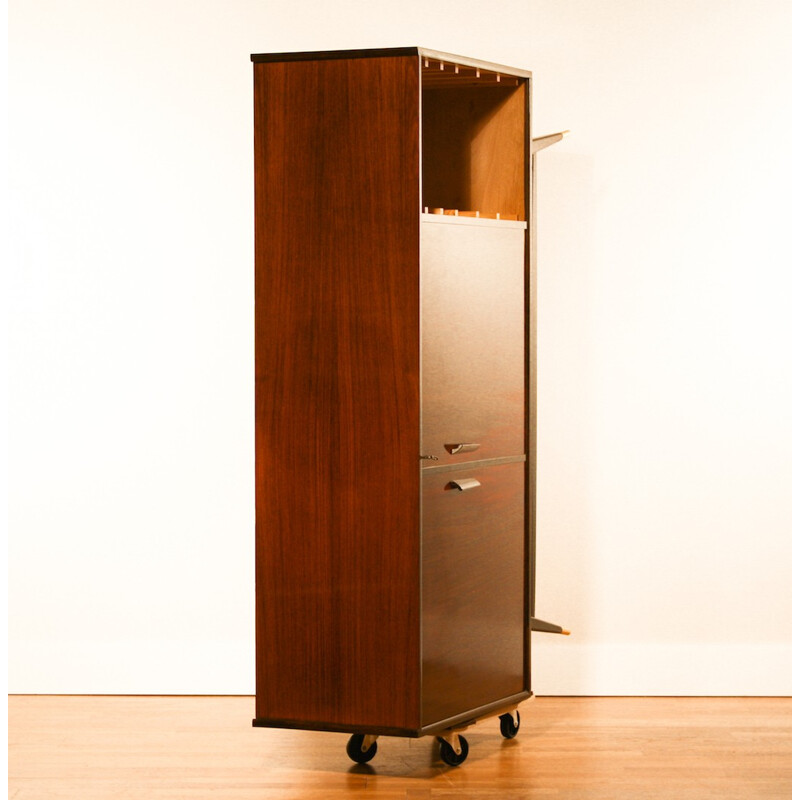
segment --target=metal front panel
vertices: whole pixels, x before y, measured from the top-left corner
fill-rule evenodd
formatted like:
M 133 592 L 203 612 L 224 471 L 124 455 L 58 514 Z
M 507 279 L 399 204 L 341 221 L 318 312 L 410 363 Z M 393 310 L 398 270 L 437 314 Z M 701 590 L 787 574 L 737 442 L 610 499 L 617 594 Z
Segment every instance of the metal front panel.
M 421 455 L 434 457 L 425 466 L 524 455 L 525 407 L 525 279 L 525 224 L 490 220 L 444 219 L 430 222 L 425 216 L 421 225 L 422 383 L 422 430 Z
M 470 466 L 448 471 L 430 471 L 423 474 L 422 504 L 423 524 L 422 563 L 422 725 L 429 725 L 516 694 L 526 689 L 525 654 L 528 621 L 525 614 L 524 464 L 520 462 L 487 467 Z

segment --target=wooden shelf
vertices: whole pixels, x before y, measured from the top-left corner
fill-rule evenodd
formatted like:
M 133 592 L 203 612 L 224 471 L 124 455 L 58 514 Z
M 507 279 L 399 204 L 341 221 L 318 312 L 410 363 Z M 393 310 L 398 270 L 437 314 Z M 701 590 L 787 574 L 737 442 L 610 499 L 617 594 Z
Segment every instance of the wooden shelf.
M 426 206 L 424 209 L 424 214 L 435 215 L 440 215 L 456 217 L 477 218 L 488 220 L 496 220 L 519 221 L 518 214 L 506 214 L 497 212 L 491 213 L 483 212 L 476 210 L 468 210 L 444 208 L 440 207 L 431 208 Z
M 474 226 L 497 227 L 518 228 L 523 230 L 527 228 L 527 222 L 523 220 L 515 220 L 484 216 L 477 217 L 475 216 L 451 215 L 430 213 L 429 211 L 423 211 L 420 216 L 421 221 L 425 223 L 434 223 L 459 226 Z

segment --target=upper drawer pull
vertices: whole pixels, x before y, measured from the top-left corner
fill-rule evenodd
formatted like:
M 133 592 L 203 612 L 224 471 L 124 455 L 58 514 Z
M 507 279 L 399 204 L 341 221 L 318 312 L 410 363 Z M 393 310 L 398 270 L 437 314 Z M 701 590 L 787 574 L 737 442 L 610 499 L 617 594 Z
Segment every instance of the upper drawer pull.
M 471 478 L 464 478 L 466 479 L 452 480 L 448 485 L 448 487 L 457 489 L 460 491 L 465 491 L 476 488 L 481 486 L 481 483 L 477 479 Z
M 460 453 L 472 452 L 480 448 L 480 443 L 451 443 L 444 445 L 445 449 L 452 455 Z

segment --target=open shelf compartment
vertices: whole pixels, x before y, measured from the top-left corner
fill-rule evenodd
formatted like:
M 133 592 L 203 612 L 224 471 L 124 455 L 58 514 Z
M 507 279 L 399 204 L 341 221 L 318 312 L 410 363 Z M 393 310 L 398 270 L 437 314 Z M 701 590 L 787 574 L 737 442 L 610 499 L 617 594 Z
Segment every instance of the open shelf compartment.
M 422 207 L 429 213 L 522 221 L 526 219 L 526 194 L 527 80 L 523 77 L 485 68 L 476 63 L 465 64 L 421 55 L 422 111 Z

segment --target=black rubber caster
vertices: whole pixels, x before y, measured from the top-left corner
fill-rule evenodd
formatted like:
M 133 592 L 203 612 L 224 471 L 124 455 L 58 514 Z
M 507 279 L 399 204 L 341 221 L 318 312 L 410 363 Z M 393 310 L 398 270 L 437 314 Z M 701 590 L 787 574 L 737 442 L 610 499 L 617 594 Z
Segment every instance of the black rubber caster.
M 437 737 L 440 744 L 440 756 L 443 761 L 450 766 L 458 766 L 464 762 L 468 756 L 469 750 L 468 742 L 463 736 L 459 735 L 458 738 L 461 750 L 460 754 L 456 753 L 453 747 L 444 739 Z
M 369 762 L 376 754 L 378 745 L 377 741 L 373 742 L 371 746 L 367 749 L 363 751 L 362 746 L 365 738 L 363 734 L 353 734 L 348 741 L 346 748 L 347 754 L 352 761 L 361 764 Z
M 516 721 L 512 714 L 508 713 L 504 714 L 499 718 L 500 722 L 500 730 L 503 737 L 507 739 L 513 739 L 518 733 L 520 725 L 520 721 L 519 712 L 516 712 Z

